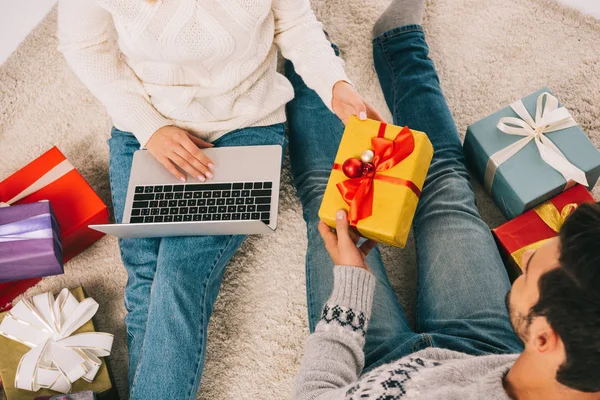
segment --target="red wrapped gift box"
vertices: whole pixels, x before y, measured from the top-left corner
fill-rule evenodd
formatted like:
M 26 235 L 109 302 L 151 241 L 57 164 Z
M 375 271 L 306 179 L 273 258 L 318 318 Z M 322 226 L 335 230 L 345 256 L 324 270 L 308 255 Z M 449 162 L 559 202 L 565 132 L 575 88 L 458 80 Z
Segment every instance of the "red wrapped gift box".
M 589 191 L 583 185 L 577 185 L 570 189 L 496 228 L 493 231 L 504 259 L 511 280 L 516 279 L 522 272 L 521 258 L 525 251 L 539 248 L 548 240 L 556 236 L 563 222 L 578 205 L 588 202 L 596 202 Z
M 63 247 L 63 258 L 65 263 L 88 247 L 105 234 L 89 229 L 87 225 L 108 223 L 109 214 L 106 206 L 77 170 L 73 169 L 68 172 L 48 185 L 12 204 L 18 204 L 36 202 L 42 200 L 49 200 L 56 216 L 61 234 Z M 7 202 L 18 195 L 51 170 L 67 159 L 58 148 L 54 147 L 0 183 L 0 202 Z M 0 311 L 5 310 L 12 300 L 30 287 L 36 284 L 41 279 L 36 278 L 0 284 Z

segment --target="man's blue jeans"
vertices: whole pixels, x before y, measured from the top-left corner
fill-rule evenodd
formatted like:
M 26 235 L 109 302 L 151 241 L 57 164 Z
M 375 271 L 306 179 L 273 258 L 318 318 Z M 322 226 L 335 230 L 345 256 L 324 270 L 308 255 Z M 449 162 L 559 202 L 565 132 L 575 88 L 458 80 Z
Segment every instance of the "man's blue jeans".
M 142 400 L 159 399 L 195 399 L 200 382 L 205 356 L 208 323 L 222 280 L 226 266 L 245 236 L 199 236 L 195 237 L 171 237 L 159 239 L 119 239 L 121 256 L 128 273 L 128 280 L 125 292 L 125 303 L 128 313 L 125 319 L 128 337 L 130 398 Z M 110 152 L 110 178 L 114 209 L 117 222 L 122 220 L 133 154 L 139 147 L 139 143 L 131 133 L 121 131 L 114 128 L 109 142 Z M 283 124 L 243 129 L 226 134 L 214 142 L 216 147 L 267 145 L 286 145 L 285 128 Z
M 440 347 L 475 355 L 495 353 L 514 353 L 522 351 L 522 344 L 512 330 L 504 302 L 510 284 L 495 243 L 488 227 L 479 217 L 465 164 L 459 136 L 441 89 L 433 63 L 428 57 L 428 49 L 421 26 L 413 25 L 394 29 L 375 39 L 373 45 L 375 65 L 388 106 L 393 114 L 395 124 L 426 132 L 434 147 L 434 155 L 413 223 L 418 262 L 418 298 L 415 329 L 411 328 L 389 282 L 377 247 L 368 257 L 368 263 L 377 280 L 372 316 L 365 339 L 366 371 L 429 346 Z M 314 330 L 324 304 L 332 290 L 333 266 L 317 230 L 318 211 L 343 131 L 342 124 L 318 99 L 312 90 L 307 88 L 288 61 L 285 73 L 295 86 L 296 98 L 287 106 L 292 170 L 308 230 L 308 247 L 306 259 L 307 296 L 310 330 Z

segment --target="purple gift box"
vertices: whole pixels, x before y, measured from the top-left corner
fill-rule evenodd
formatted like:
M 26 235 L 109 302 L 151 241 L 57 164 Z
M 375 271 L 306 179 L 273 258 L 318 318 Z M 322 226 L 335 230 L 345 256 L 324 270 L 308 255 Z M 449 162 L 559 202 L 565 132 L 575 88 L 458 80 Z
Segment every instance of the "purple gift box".
M 63 273 L 62 248 L 59 229 L 49 201 L 33 203 L 0 208 L 0 282 L 4 282 L 55 275 Z

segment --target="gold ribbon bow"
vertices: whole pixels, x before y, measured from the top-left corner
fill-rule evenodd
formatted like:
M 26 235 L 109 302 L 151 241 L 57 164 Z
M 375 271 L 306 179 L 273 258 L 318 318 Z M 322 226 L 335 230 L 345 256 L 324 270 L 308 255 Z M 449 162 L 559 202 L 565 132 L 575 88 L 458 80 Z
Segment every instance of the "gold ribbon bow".
M 578 206 L 576 203 L 570 203 L 564 206 L 560 212 L 558 210 L 554 204 L 550 202 L 545 202 L 533 209 L 534 212 L 542 219 L 544 223 L 554 231 L 558 233 L 567 218 Z M 553 238 L 548 238 L 532 243 L 510 254 L 520 268 L 523 268 L 521 262 L 523 254 L 528 251 L 537 249 Z

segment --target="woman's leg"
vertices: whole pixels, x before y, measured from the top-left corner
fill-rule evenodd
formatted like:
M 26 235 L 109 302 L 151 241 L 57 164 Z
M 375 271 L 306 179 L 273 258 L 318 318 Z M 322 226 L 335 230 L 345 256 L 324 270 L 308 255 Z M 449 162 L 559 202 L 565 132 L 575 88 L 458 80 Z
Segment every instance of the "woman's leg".
M 315 326 L 320 318 L 323 305 L 330 296 L 333 285 L 333 265 L 317 229 L 319 220 L 318 213 L 344 128 L 343 124 L 324 104 L 315 92 L 306 86 L 301 77 L 297 75 L 291 62 L 286 61 L 285 74 L 295 88 L 295 99 L 287 104 L 288 128 L 292 171 L 296 188 L 303 206 L 303 215 L 307 225 L 308 245 L 306 259 L 306 278 L 308 311 L 310 332 L 314 331 Z M 392 350 L 399 347 L 405 348 L 407 353 L 420 344 L 421 338 L 412 332 L 405 315 L 389 282 L 380 255 L 379 251 L 376 247 L 366 259 L 377 279 L 377 283 L 373 307 L 373 312 L 366 337 L 365 352 L 365 371 L 381 363 Z
M 145 334 L 151 289 L 156 269 L 156 265 L 159 251 L 160 239 L 128 239 L 119 239 L 119 245 L 123 262 L 128 274 L 128 279 L 125 291 L 125 305 L 128 312 L 125 318 L 128 336 L 129 370 L 129 387 L 131 387 Z M 139 149 L 139 141 L 130 133 L 121 131 L 113 128 L 111 137 L 109 141 L 110 155 L 110 181 L 114 212 L 117 223 L 121 223 L 127 194 L 130 173 L 134 152 Z
M 428 57 L 428 48 L 420 25 L 409 25 L 389 30 L 373 40 L 375 65 L 386 100 L 393 114 L 395 123 L 426 132 L 434 146 L 434 155 L 414 220 L 414 229 L 419 267 L 417 330 L 430 334 L 433 345 L 472 354 L 519 352 L 522 348 L 511 327 L 504 301 L 510 283 L 489 228 L 479 215 L 465 165 L 459 135 L 441 89 L 433 63 Z
M 150 302 L 146 332 L 131 391 L 131 399 L 195 399 L 199 387 L 204 364 L 208 324 L 227 264 L 243 240 L 245 236 L 199 236 L 195 237 L 175 237 L 163 238 L 160 247 Z M 285 145 L 284 125 L 280 124 L 266 127 L 249 128 L 232 132 L 215 141 L 216 147 L 266 145 Z

